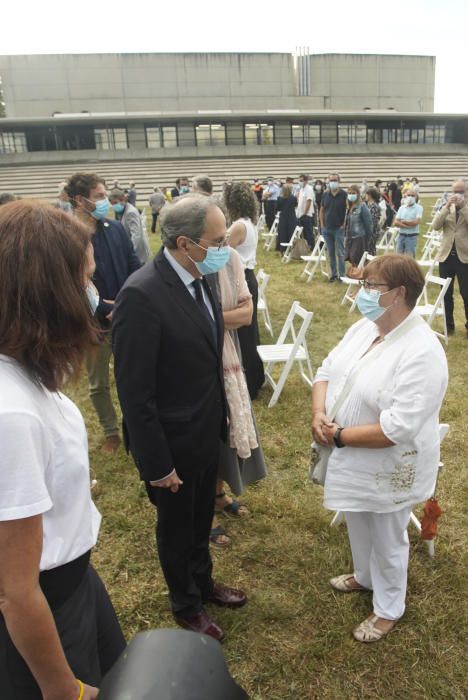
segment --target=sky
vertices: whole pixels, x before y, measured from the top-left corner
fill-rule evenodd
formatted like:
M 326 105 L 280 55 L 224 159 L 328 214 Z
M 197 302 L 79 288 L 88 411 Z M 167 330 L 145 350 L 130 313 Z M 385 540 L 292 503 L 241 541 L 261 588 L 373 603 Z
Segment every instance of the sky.
M 29 0 L 19 0 L 2 6 L 1 54 L 187 52 L 280 52 L 293 53 L 297 47 L 309 47 L 311 53 L 369 53 L 427 55 L 436 55 L 435 111 L 468 113 L 467 50 L 468 0 L 346 0 L 305 0 L 293 2 L 238 0 L 228 2 L 221 0 L 178 0 L 163 3 L 144 0 L 114 0 L 109 3 L 84 0 L 67 3 L 62 0 L 43 0 L 34 4 Z

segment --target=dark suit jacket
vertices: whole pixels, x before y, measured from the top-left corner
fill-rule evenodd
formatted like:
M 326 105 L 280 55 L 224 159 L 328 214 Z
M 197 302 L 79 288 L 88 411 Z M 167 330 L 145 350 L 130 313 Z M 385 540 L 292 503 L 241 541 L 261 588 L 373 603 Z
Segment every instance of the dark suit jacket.
M 97 316 L 103 327 L 109 327 L 109 322 L 104 318 L 113 310 L 114 306 L 104 303 L 104 299 L 112 300 L 116 299 L 118 293 L 130 274 L 139 269 L 142 265 L 137 257 L 132 243 L 121 223 L 107 218 L 97 223 L 96 231 L 92 237 L 96 267 L 93 277 L 93 281 L 99 291 L 100 299 L 97 311 Z
M 209 324 L 190 293 L 166 259 L 161 250 L 153 261 L 148 263 L 128 279 L 116 301 L 112 325 L 115 374 L 119 398 L 123 413 L 124 437 L 137 465 L 142 479 L 148 482 L 165 477 L 175 468 L 183 480 L 184 474 L 208 467 L 217 459 L 220 438 L 226 439 L 226 404 L 223 381 L 222 350 L 224 333 L 221 308 L 213 284 L 209 283 L 213 310 L 216 318 L 218 335 L 217 348 Z

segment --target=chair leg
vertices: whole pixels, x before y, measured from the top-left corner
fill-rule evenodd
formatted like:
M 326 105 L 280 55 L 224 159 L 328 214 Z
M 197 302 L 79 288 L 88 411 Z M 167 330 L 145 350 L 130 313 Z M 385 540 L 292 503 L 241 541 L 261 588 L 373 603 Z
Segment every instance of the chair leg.
M 337 511 L 334 516 L 330 524 L 330 527 L 337 526 L 341 524 L 344 520 L 344 515 L 342 511 Z
M 421 524 L 420 522 L 414 514 L 413 511 L 410 516 L 410 521 L 415 527 L 418 531 L 419 532 L 421 532 Z

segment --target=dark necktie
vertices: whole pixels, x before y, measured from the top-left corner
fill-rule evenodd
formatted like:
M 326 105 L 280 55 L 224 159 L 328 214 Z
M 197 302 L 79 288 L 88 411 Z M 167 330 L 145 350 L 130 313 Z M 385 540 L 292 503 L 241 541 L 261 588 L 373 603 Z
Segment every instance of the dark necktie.
M 191 283 L 195 291 L 195 295 L 196 301 L 203 315 L 208 322 L 211 330 L 215 346 L 217 347 L 217 328 L 215 320 L 213 319 L 203 297 L 202 286 L 202 280 L 196 279 Z

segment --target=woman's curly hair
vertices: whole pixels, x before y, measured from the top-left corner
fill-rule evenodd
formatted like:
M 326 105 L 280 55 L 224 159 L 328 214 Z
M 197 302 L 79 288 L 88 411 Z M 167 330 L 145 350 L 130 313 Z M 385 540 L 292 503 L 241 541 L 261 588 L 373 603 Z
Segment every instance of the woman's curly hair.
M 232 182 L 224 184 L 223 196 L 224 202 L 230 218 L 232 222 L 240 218 L 250 218 L 254 224 L 257 222 L 258 214 L 258 202 L 256 197 L 251 188 L 250 184 L 246 182 Z

